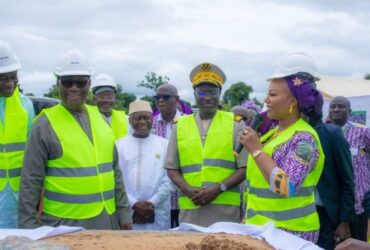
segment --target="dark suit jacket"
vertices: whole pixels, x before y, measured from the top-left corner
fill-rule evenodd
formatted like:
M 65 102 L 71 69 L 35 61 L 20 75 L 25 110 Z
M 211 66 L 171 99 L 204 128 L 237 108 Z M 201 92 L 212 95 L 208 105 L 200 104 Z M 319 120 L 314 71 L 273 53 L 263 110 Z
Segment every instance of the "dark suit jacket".
M 352 159 L 348 143 L 343 134 L 342 129 L 338 126 L 330 124 L 324 124 L 320 123 L 315 128 L 319 136 L 320 140 L 325 156 L 325 161 L 323 171 L 317 186 L 320 197 L 329 216 L 334 226 L 337 226 L 339 222 L 344 221 L 349 222 L 353 221 L 355 217 L 354 202 L 354 188 Z

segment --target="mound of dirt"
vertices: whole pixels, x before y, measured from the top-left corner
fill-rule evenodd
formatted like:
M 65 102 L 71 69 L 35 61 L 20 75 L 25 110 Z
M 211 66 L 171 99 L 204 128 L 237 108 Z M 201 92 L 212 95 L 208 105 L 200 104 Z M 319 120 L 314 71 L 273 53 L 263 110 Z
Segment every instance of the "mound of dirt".
M 100 249 L 125 249 L 146 250 L 150 249 L 167 250 L 237 250 L 252 250 L 259 249 L 268 250 L 273 249 L 269 244 L 263 241 L 242 235 L 220 234 L 210 234 L 170 231 L 157 232 L 121 231 L 94 231 L 88 230 L 80 232 L 44 239 L 43 241 L 68 245 L 74 250 L 78 250 L 87 249 L 91 250 Z
M 267 249 L 271 249 L 271 247 L 267 246 L 266 247 L 262 245 L 260 241 L 251 238 L 241 240 L 229 239 L 230 237 L 228 235 L 216 236 L 212 235 L 208 235 L 203 238 L 199 244 L 193 243 L 189 243 L 186 245 L 186 249 L 191 250 L 244 250 Z M 242 236 L 245 237 L 247 236 Z

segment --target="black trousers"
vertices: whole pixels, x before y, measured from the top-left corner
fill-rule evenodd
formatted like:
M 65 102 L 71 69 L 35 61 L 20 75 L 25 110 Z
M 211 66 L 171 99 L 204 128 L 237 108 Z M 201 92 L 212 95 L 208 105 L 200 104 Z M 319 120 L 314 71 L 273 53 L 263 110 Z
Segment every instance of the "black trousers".
M 361 214 L 356 215 L 357 219 L 357 221 L 353 223 L 350 224 L 351 236 L 353 238 L 363 241 L 367 241 L 367 235 L 368 217 L 366 213 L 367 212 L 364 212 Z
M 334 238 L 334 234 L 336 229 L 336 227 L 332 222 L 329 217 L 326 211 L 324 206 L 316 206 L 317 211 L 319 216 L 320 226 L 319 236 L 318 240 L 317 245 L 326 250 L 333 250 L 335 246 Z
M 172 210 L 171 208 L 171 228 L 174 228 L 179 226 L 179 210 Z

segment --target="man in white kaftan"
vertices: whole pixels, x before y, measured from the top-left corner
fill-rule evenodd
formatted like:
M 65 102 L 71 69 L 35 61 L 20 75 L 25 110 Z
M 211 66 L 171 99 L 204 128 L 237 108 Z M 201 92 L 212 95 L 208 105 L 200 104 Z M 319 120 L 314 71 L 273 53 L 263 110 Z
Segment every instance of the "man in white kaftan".
M 119 163 L 122 173 L 130 206 L 132 210 L 133 220 L 133 230 L 164 230 L 170 228 L 170 193 L 172 186 L 165 170 L 163 167 L 163 162 L 166 155 L 168 140 L 150 133 L 153 119 L 150 104 L 145 101 L 137 101 L 130 104 L 129 111 L 129 121 L 134 131 L 133 133 L 116 141 L 116 145 L 118 153 Z

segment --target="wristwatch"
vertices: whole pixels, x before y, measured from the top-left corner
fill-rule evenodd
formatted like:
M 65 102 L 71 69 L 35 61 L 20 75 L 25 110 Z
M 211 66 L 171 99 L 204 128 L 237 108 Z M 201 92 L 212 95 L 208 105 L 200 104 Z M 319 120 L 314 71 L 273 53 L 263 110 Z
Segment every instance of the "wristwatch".
M 218 184 L 220 184 L 219 190 L 220 189 L 221 192 L 223 192 L 227 190 L 227 186 L 223 183 L 222 182 Z

